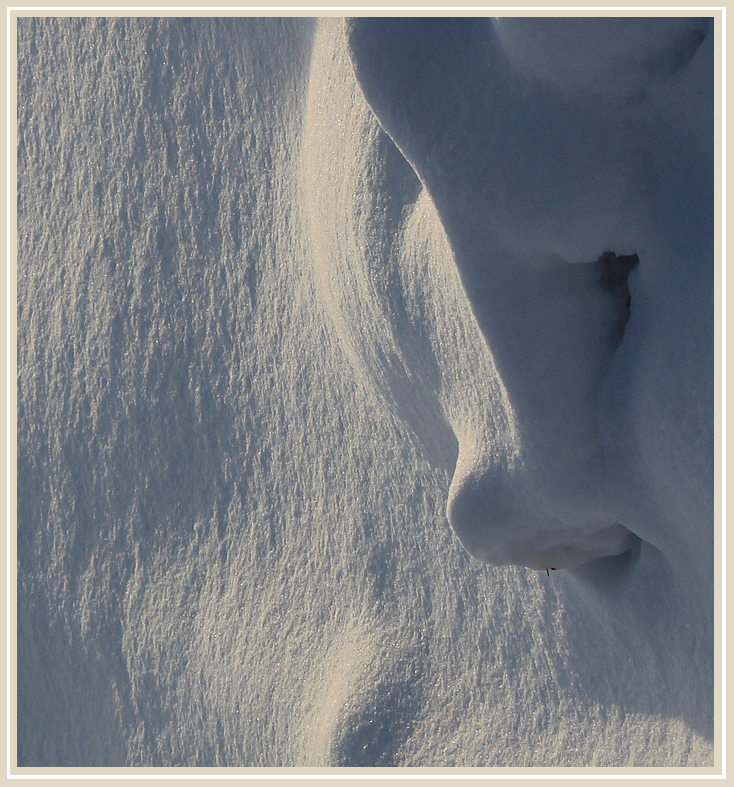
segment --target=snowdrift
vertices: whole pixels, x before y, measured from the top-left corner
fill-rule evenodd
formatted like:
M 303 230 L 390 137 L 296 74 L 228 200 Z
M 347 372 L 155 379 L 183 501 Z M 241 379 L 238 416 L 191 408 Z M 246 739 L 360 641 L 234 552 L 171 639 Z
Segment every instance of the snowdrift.
M 470 302 L 509 396 L 519 436 L 520 470 L 499 474 L 491 464 L 453 476 L 448 518 L 471 553 L 491 562 L 547 567 L 549 559 L 567 565 L 627 551 L 639 537 L 672 550 L 703 580 L 712 561 L 712 508 L 699 497 L 704 487 L 713 495 L 712 342 L 711 136 L 701 135 L 701 118 L 709 117 L 710 91 L 693 96 L 692 83 L 702 83 L 707 54 L 700 56 L 696 68 L 685 69 L 705 39 L 709 20 L 688 19 L 604 20 L 361 20 L 351 23 L 349 33 L 356 74 L 377 118 L 425 184 L 445 229 Z M 656 387 L 657 403 L 647 402 L 648 416 L 669 411 L 671 398 L 688 397 L 687 405 L 677 402 L 678 429 L 690 430 L 708 451 L 693 458 L 683 473 L 668 466 L 666 474 L 691 491 L 685 521 L 663 521 L 676 505 L 666 503 L 668 492 L 650 478 L 644 510 L 631 512 L 633 492 L 620 478 L 644 478 L 661 446 L 651 445 L 650 422 L 630 424 L 631 389 L 639 386 Z M 660 313 L 679 296 L 679 276 L 696 279 L 685 321 L 675 326 Z M 667 190 L 662 182 L 679 161 L 688 159 L 700 165 L 687 189 Z M 624 336 L 631 302 L 634 318 L 629 327 L 638 352 L 609 368 Z M 701 339 L 699 358 L 674 357 L 675 350 L 690 344 L 691 331 Z M 652 385 L 647 368 L 656 366 L 656 377 L 682 384 L 672 393 Z M 610 284 L 609 267 L 633 256 Z M 683 96 L 685 111 L 671 112 L 671 95 Z M 640 278 L 630 288 L 626 279 L 640 259 Z M 708 545 L 699 565 L 690 565 L 702 541 Z M 651 522 L 650 500 L 667 510 Z M 668 346 L 666 367 L 660 368 L 659 344 Z M 708 402 L 708 414 L 702 418 L 701 403 Z M 680 236 L 671 244 L 671 225 Z M 680 538 L 691 540 L 680 553 Z
M 23 765 L 392 766 L 710 765 L 713 760 L 713 42 L 708 20 L 322 19 L 27 19 L 18 21 L 18 762 Z

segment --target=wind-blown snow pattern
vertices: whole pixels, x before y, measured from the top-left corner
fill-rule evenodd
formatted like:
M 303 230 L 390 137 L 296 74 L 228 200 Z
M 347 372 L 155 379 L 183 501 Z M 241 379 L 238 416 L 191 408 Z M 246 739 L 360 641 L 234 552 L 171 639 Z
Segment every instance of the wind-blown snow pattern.
M 706 19 L 24 19 L 18 22 L 18 764 L 32 766 L 703 766 L 714 762 L 713 33 Z

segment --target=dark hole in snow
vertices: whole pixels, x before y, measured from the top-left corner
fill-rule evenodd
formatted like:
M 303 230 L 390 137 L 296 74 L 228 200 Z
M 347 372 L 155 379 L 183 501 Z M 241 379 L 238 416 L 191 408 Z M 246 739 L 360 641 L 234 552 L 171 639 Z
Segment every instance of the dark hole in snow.
M 637 254 L 619 256 L 610 251 L 605 251 L 597 261 L 596 265 L 599 272 L 599 279 L 603 289 L 611 293 L 615 298 L 619 306 L 620 313 L 618 327 L 613 338 L 615 351 L 623 339 L 625 326 L 630 317 L 631 295 L 628 284 L 628 277 L 630 273 L 639 263 L 639 258 Z
M 601 270 L 600 280 L 603 287 L 618 296 L 623 295 L 629 298 L 629 290 L 627 284 L 628 275 L 639 263 L 638 254 L 618 256 L 613 252 L 607 251 L 602 254 L 597 263 Z

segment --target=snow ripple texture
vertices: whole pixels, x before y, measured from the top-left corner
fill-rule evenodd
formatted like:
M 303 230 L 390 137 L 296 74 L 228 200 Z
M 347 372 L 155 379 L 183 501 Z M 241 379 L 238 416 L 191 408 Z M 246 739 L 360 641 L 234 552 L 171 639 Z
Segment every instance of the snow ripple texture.
M 711 765 L 713 761 L 713 207 L 713 44 L 706 20 L 642 21 L 632 29 L 608 19 L 569 31 L 539 20 L 25 19 L 18 22 L 18 764 L 42 766 L 403 766 Z M 607 250 L 641 257 L 629 280 L 632 308 L 620 344 L 617 303 L 598 286 L 596 260 Z

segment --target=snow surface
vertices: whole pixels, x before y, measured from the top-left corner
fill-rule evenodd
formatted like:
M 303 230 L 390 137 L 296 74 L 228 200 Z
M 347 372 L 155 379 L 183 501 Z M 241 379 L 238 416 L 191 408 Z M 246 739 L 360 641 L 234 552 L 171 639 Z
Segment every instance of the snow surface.
M 308 19 L 26 19 L 18 25 L 18 762 L 22 765 L 469 766 L 492 765 L 712 765 L 713 761 L 713 456 L 713 37 L 708 20 Z M 632 304 L 601 286 L 601 254 L 640 255 L 627 281 Z

